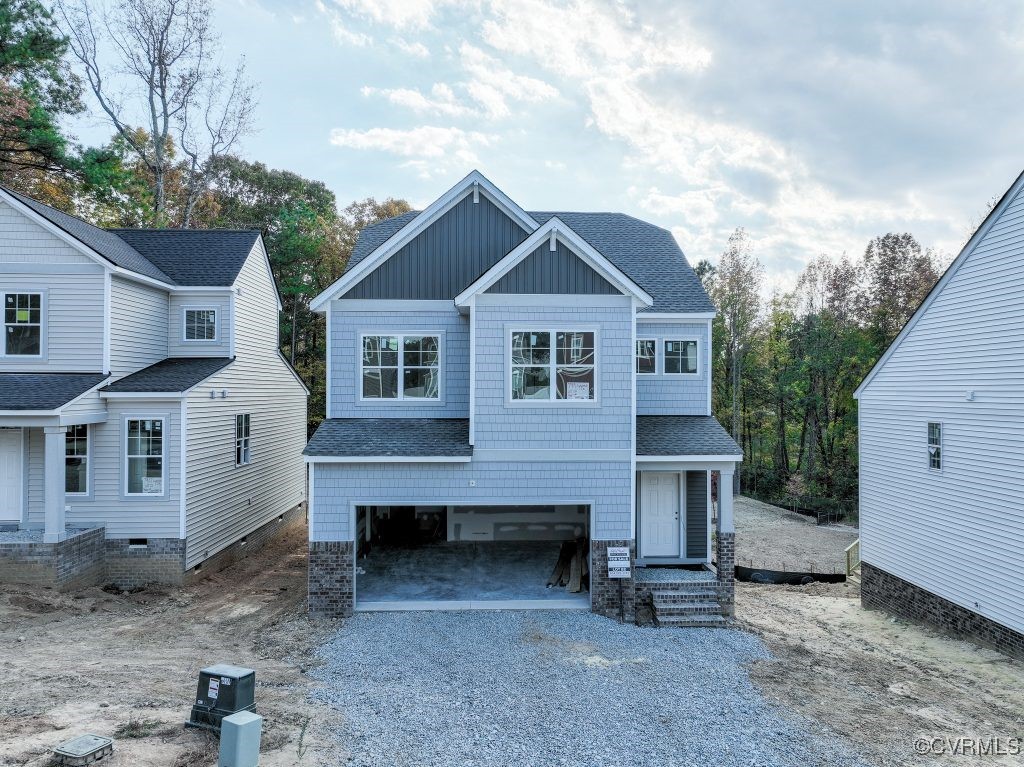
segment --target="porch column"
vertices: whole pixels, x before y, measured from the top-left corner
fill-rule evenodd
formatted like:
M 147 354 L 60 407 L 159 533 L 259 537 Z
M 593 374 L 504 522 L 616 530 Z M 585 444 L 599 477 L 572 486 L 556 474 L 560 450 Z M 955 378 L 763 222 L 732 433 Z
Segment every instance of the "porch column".
M 57 542 L 65 539 L 65 440 L 66 427 L 61 426 L 44 426 L 44 505 L 45 519 L 44 542 Z
M 735 533 L 733 507 L 734 470 L 721 470 L 718 487 L 719 503 L 716 533 L 716 553 L 720 603 L 725 614 L 731 616 L 735 615 Z

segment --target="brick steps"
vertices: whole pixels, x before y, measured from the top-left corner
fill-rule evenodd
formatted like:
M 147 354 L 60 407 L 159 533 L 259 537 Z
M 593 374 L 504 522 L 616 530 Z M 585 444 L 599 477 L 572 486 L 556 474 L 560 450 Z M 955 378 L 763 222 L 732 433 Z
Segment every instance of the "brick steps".
M 673 616 L 664 616 L 656 615 L 655 621 L 659 627 L 703 628 L 723 628 L 728 627 L 728 622 L 726 618 L 720 615 L 707 614 L 707 615 Z
M 673 627 L 715 627 L 727 625 L 727 621 L 723 616 L 719 596 L 718 584 L 714 581 L 680 581 L 680 582 L 660 584 L 652 587 L 651 593 L 655 622 L 658 626 Z

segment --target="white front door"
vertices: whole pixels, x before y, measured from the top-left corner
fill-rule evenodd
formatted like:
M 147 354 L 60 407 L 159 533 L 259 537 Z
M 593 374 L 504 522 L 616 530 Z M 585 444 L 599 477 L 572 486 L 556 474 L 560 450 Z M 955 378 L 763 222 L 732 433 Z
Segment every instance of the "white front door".
M 23 487 L 22 468 L 22 429 L 0 429 L 0 523 L 20 523 L 22 518 L 22 491 Z
M 641 557 L 679 557 L 681 536 L 680 523 L 680 498 L 679 475 L 675 473 L 661 472 L 643 472 L 641 476 L 641 497 L 640 501 L 641 525 Z

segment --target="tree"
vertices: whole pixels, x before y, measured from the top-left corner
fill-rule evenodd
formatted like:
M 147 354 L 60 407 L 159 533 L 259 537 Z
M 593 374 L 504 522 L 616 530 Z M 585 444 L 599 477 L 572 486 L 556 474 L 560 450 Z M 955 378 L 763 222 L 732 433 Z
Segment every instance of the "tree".
M 151 177 L 154 223 L 161 226 L 175 221 L 168 207 L 168 178 L 176 163 L 176 151 L 183 153 L 181 193 L 176 219 L 183 226 L 190 227 L 195 208 L 205 191 L 216 160 L 232 152 L 241 138 L 251 130 L 255 101 L 253 85 L 246 79 L 244 59 L 229 74 L 216 63 L 219 52 L 211 25 L 211 0 L 123 0 L 115 7 L 94 11 L 88 0 L 59 0 L 59 7 L 73 53 L 81 65 L 93 95 L 123 141 L 141 161 Z M 102 62 L 98 41 L 104 32 L 114 48 L 119 65 L 115 70 Z M 145 130 L 139 130 L 136 120 L 144 122 Z
M 935 256 L 931 250 L 924 250 L 910 233 L 889 233 L 871 240 L 866 249 L 864 259 L 865 290 L 863 310 L 865 322 L 872 328 L 876 344 L 882 349 L 889 345 L 916 310 L 938 278 L 938 271 Z

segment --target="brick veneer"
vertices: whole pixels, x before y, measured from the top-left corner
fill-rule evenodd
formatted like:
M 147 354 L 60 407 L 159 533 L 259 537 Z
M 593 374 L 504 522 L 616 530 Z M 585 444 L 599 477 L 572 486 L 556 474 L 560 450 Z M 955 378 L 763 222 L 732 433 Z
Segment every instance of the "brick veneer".
M 627 623 L 634 623 L 636 619 L 636 599 L 635 570 L 636 548 L 634 540 L 592 540 L 591 545 L 591 562 L 590 585 L 593 612 L 617 620 L 621 619 Z M 628 547 L 630 551 L 631 573 L 632 577 L 628 579 L 612 579 L 608 577 L 607 558 L 607 549 L 611 546 L 621 546 Z
M 310 614 L 317 617 L 348 617 L 353 614 L 354 604 L 354 543 L 350 541 L 314 541 L 309 544 L 308 584 L 308 606 Z
M 716 538 L 716 566 L 718 575 L 719 591 L 719 601 L 723 615 L 732 618 L 735 614 L 735 533 L 726 533 L 718 532 Z
M 1024 659 L 1024 635 L 958 605 L 865 562 L 861 563 L 861 601 L 865 608 L 882 610 L 912 620 L 925 623 L 963 639 L 990 646 L 1009 655 Z
M 57 543 L 31 542 L 0 543 L 0 582 L 26 583 L 52 587 L 67 591 L 94 585 L 102 581 L 104 570 L 104 532 L 101 527 L 78 534 Z
M 110 584 L 122 589 L 132 589 L 155 583 L 180 586 L 183 582 L 185 555 L 185 541 L 180 539 L 149 538 L 145 545 L 131 546 L 128 539 L 107 539 L 105 545 L 105 556 L 106 568 L 105 583 Z

